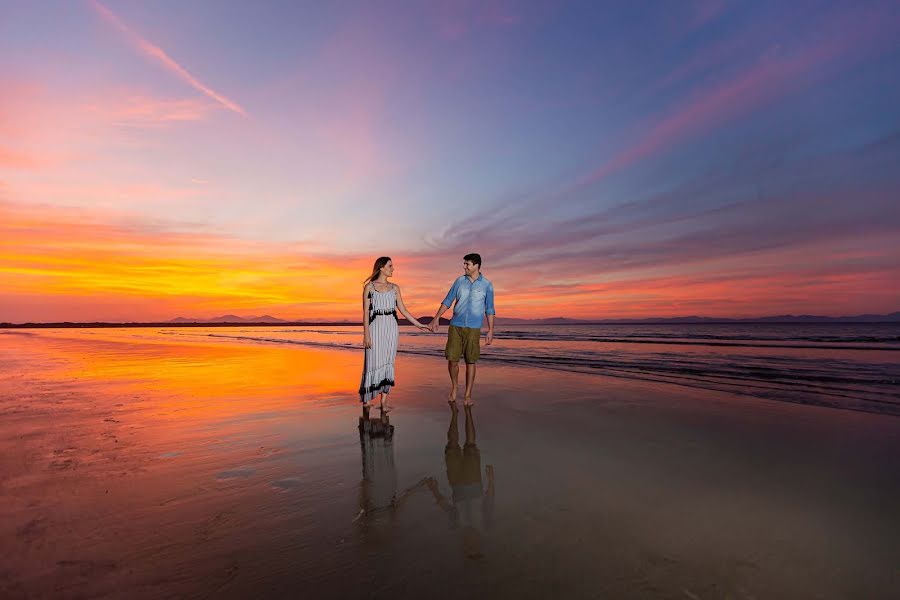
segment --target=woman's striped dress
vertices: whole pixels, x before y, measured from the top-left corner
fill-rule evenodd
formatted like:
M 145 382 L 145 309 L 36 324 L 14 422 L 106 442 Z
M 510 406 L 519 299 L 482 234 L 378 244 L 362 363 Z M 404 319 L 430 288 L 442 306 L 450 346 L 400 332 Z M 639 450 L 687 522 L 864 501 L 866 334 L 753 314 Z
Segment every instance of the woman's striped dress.
M 371 288 L 369 295 L 369 330 L 372 347 L 365 349 L 365 358 L 359 394 L 361 402 L 367 402 L 381 393 L 388 394 L 394 383 L 394 363 L 398 344 L 399 326 L 396 308 L 396 293 L 393 287 L 388 291 L 380 292 Z

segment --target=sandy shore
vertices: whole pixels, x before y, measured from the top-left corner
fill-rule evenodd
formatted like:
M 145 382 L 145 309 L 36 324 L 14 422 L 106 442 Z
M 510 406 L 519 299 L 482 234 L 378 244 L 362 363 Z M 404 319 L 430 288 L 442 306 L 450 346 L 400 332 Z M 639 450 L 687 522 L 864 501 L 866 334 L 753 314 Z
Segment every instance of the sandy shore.
M 599 376 L 486 365 L 479 371 L 475 408 L 454 418 L 445 400 L 445 366 L 439 359 L 401 355 L 390 421 L 394 438 L 360 438 L 355 393 L 362 359 L 356 352 L 227 342 L 199 343 L 112 332 L 0 332 L 0 595 L 4 597 L 442 597 L 803 598 L 891 598 L 900 593 L 900 422 L 898 418 L 790 404 Z

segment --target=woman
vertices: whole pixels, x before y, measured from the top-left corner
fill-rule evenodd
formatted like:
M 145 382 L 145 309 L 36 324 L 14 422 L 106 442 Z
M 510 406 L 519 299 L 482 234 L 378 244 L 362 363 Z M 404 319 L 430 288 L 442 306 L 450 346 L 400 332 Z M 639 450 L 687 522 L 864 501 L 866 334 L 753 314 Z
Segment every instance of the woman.
M 422 330 L 428 329 L 409 313 L 403 302 L 399 286 L 388 281 L 393 274 L 394 268 L 390 257 L 380 257 L 375 261 L 371 275 L 366 279 L 363 291 L 363 318 L 365 358 L 359 394 L 364 407 L 368 407 L 371 400 L 380 395 L 380 409 L 385 410 L 385 398 L 394 384 L 394 362 L 398 344 L 399 324 L 397 314 L 397 308 L 409 322 Z

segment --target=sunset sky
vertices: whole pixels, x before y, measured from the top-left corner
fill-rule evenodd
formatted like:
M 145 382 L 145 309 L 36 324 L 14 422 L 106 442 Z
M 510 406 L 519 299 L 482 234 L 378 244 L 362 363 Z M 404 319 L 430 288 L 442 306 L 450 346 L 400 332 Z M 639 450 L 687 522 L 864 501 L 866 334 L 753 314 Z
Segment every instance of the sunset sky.
M 391 255 L 407 304 L 415 314 L 433 314 L 469 251 L 483 254 L 485 275 L 494 281 L 498 316 L 602 318 L 888 313 L 900 308 L 900 2 L 811 2 L 702 0 L 678 2 L 265 2 L 86 0 L 36 2 L 0 0 L 0 321 L 167 320 L 173 318 L 268 314 L 288 319 L 354 319 L 360 312 L 361 286 L 376 256 Z

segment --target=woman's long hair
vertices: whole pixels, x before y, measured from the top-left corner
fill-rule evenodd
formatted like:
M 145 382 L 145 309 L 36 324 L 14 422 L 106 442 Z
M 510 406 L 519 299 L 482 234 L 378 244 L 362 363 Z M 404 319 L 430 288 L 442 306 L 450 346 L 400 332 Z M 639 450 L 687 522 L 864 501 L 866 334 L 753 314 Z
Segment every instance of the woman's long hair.
M 372 274 L 364 281 L 364 285 L 370 282 L 375 280 L 379 277 L 381 268 L 391 261 L 390 257 L 383 256 L 378 258 L 375 262 L 373 267 Z

